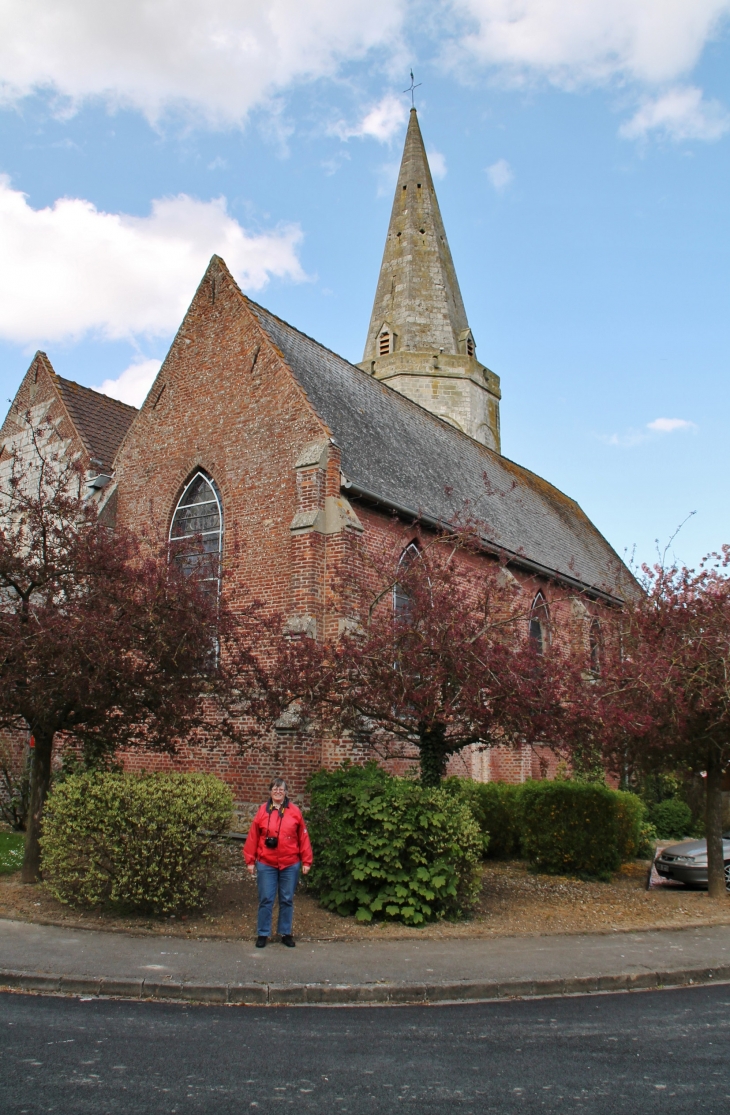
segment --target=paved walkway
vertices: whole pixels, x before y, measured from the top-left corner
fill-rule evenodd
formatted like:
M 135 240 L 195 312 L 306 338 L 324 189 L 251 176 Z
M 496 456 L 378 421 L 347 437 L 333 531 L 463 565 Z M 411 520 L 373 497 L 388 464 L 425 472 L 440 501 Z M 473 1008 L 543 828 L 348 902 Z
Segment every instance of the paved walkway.
M 184 999 L 203 1002 L 273 1003 L 418 1002 L 497 998 L 519 995 L 561 994 L 730 981 L 730 926 L 644 932 L 514 938 L 301 943 L 292 951 L 275 942 L 258 951 L 251 942 L 165 938 L 63 928 L 0 920 L 0 986 L 81 994 Z

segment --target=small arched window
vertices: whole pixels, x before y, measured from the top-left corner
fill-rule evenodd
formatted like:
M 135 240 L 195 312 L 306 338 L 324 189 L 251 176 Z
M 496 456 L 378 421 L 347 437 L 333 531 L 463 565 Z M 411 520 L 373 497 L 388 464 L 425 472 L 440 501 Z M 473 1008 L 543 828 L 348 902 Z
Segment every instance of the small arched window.
M 411 607 L 410 597 L 400 581 L 396 581 L 393 588 L 393 610 L 396 618 L 407 619 L 410 613 Z M 404 550 L 399 560 L 398 567 L 398 573 L 404 575 L 416 560 L 421 556 L 419 548 L 415 542 L 411 542 Z
M 221 560 L 223 533 L 223 518 L 221 501 L 217 488 L 212 480 L 201 471 L 197 471 L 186 485 L 175 510 L 170 530 L 170 541 L 174 558 L 187 574 L 195 572 L 217 593 L 220 586 Z
M 542 593 L 538 592 L 534 598 L 530 614 L 529 625 L 529 636 L 534 642 L 538 653 L 543 654 L 549 642 L 549 613 L 547 603 Z
M 600 622 L 595 616 L 591 621 L 589 633 L 590 669 L 594 676 L 599 677 L 601 670 L 601 664 L 603 650 L 602 641 L 602 632 Z

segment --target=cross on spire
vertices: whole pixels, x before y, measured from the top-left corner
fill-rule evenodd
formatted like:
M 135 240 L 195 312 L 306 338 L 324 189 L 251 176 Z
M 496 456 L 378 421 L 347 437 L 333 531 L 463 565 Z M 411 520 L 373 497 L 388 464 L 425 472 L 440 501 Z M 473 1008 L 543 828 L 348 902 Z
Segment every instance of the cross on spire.
M 406 93 L 410 92 L 412 99 L 412 107 L 415 107 L 414 92 L 416 88 L 420 87 L 423 83 L 415 83 L 413 70 L 411 68 L 410 72 L 411 84 L 407 89 L 402 92 Z

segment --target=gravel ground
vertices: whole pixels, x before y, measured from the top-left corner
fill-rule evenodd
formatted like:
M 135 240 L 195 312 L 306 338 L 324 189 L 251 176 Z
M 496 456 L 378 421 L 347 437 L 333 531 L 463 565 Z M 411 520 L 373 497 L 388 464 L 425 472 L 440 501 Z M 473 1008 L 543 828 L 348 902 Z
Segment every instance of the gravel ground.
M 439 922 L 420 930 L 383 922 L 368 926 L 323 910 L 301 885 L 295 903 L 295 933 L 300 939 L 327 940 L 516 936 L 682 927 L 694 925 L 730 924 L 730 900 L 711 901 L 705 892 L 680 889 L 646 889 L 649 861 L 638 861 L 625 865 L 610 883 L 587 882 L 566 877 L 533 874 L 522 861 L 488 862 L 483 866 L 483 885 L 479 903 L 472 916 L 461 922 Z M 168 935 L 236 939 L 254 937 L 257 901 L 255 884 L 237 858 L 232 858 L 224 883 L 205 913 L 176 918 L 135 917 L 76 910 L 58 903 L 41 886 L 23 886 L 18 874 L 0 877 L 0 917 L 73 927 L 99 928 L 136 934 L 157 933 Z

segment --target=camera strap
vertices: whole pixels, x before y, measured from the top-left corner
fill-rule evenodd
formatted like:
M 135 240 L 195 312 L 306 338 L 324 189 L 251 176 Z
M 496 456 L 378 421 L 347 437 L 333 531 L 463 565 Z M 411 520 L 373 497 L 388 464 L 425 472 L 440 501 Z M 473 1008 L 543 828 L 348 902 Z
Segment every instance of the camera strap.
M 270 827 L 271 815 L 275 808 L 271 802 L 271 807 L 267 810 L 268 814 L 266 835 L 265 839 L 268 839 L 270 834 Z M 276 810 L 279 814 L 280 820 L 276 836 L 279 837 L 283 819 L 283 814 L 287 804 L 286 799 L 281 810 L 277 809 Z

